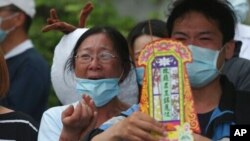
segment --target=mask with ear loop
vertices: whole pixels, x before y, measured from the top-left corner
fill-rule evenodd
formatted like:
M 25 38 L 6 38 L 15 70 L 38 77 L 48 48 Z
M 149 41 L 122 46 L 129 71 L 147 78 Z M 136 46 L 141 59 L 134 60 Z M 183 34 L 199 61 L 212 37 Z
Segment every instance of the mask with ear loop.
M 77 77 L 76 80 L 76 88 L 77 94 L 81 95 L 84 94 L 89 95 L 93 100 L 95 104 L 95 106 L 100 107 L 104 106 L 106 104 L 112 100 L 112 99 L 120 94 L 120 88 L 119 83 L 124 73 L 124 70 L 123 70 L 119 78 L 111 78 L 94 80 L 81 78 Z
M 15 27 L 13 27 L 8 30 L 3 30 L 1 26 L 2 26 L 2 22 L 6 20 L 10 19 L 16 16 L 17 16 L 18 13 L 16 13 L 14 14 L 9 16 L 5 18 L 0 17 L 0 43 L 4 41 L 6 38 L 8 34 L 9 33 L 15 29 Z
M 80 78 L 76 78 L 76 86 L 77 94 L 81 95 L 84 94 L 88 95 L 92 98 L 94 102 L 97 107 L 100 107 L 106 104 L 111 101 L 114 97 L 118 95 L 120 91 L 120 88 L 118 84 L 119 80 L 120 79 L 114 78 L 105 79 L 93 80 Z
M 223 50 L 226 47 L 223 47 L 219 50 L 213 50 L 202 47 L 197 46 L 193 45 L 188 45 L 188 47 L 191 51 L 192 52 L 193 62 L 187 64 L 187 70 L 189 79 L 192 87 L 197 88 L 203 87 L 204 86 L 211 82 L 220 74 L 223 67 L 223 64 L 220 69 L 217 69 L 217 63 L 219 55 Z

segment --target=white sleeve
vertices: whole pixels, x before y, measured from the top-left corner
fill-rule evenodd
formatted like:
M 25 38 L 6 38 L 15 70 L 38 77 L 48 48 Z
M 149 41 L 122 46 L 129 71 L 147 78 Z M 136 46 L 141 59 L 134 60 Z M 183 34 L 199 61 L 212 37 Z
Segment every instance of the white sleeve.
M 61 120 L 61 115 L 62 111 L 66 108 L 62 108 L 62 106 L 58 107 L 54 107 L 49 109 L 50 110 L 45 111 L 42 117 L 38 134 L 38 141 L 59 141 L 59 139 L 61 132 L 63 126 Z

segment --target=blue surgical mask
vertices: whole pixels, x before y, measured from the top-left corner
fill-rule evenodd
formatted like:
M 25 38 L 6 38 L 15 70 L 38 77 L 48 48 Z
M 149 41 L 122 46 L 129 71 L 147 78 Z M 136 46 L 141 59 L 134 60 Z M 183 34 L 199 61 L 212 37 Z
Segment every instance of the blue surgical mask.
M 106 104 L 111 101 L 114 97 L 118 95 L 120 91 L 120 88 L 118 84 L 119 80 L 120 79 L 113 78 L 115 79 L 108 79 L 92 80 L 88 79 L 76 78 L 76 88 L 77 94 L 81 95 L 84 94 L 88 95 L 92 98 L 94 102 L 97 107 L 100 107 Z
M 245 21 L 246 18 L 248 14 L 249 9 L 249 5 L 248 0 L 227 0 L 232 4 L 233 8 L 233 9 L 236 15 L 239 22 L 241 22 Z
M 12 29 L 7 30 L 3 30 L 1 27 L 3 21 L 6 20 L 10 19 L 18 15 L 18 13 L 14 13 L 16 14 L 13 14 L 9 16 L 4 18 L 0 17 L 0 43 L 4 41 L 7 36 L 7 34 L 15 29 L 15 27 L 10 28 Z
M 188 63 L 187 66 L 187 70 L 189 79 L 192 87 L 197 88 L 202 87 L 208 84 L 214 80 L 220 73 L 220 72 L 217 68 L 217 60 L 219 55 L 221 51 L 224 47 L 219 51 L 217 51 L 205 48 L 200 47 L 198 46 L 190 45 L 188 46 L 192 53 L 193 61 L 192 63 Z
M 144 67 L 137 67 L 136 70 L 136 79 L 138 84 L 142 85 L 143 81 L 144 73 Z

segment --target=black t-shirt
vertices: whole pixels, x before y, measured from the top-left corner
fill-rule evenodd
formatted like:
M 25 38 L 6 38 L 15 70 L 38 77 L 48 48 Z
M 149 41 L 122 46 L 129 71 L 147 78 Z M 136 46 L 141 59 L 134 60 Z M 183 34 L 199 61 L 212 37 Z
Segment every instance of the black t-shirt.
M 4 140 L 19 141 L 37 141 L 38 131 L 38 126 L 36 122 L 29 116 L 21 112 L 9 112 L 11 113 L 1 114 L 0 115 L 0 140 Z

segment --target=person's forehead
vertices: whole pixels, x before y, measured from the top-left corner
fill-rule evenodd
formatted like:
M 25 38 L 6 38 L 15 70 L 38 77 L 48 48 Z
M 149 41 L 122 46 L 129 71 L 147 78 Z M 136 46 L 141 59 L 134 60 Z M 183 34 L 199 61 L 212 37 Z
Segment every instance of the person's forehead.
M 7 7 L 0 7 L 0 16 L 3 16 L 11 14 L 13 12 Z
M 96 48 L 94 47 L 102 48 L 113 49 L 114 47 L 113 48 L 113 43 L 112 41 L 106 34 L 102 33 L 96 33 L 98 34 L 94 34 L 89 36 L 84 40 L 82 42 L 79 48 L 84 49 L 88 48 L 89 49 Z
M 4 6 L 0 7 L 0 12 L 5 11 L 11 11 L 11 6 L 10 5 L 8 6 Z
M 136 39 L 134 43 L 134 49 L 135 51 L 139 51 L 147 44 L 155 40 L 160 39 L 160 37 L 148 35 L 144 34 L 145 35 L 142 35 L 137 38 Z
M 218 25 L 216 21 L 211 19 L 207 17 L 203 14 L 198 12 L 190 12 L 180 17 L 175 20 L 173 26 L 173 30 L 177 28 L 178 26 L 178 29 L 182 29 L 194 31 L 207 32 L 212 29 L 215 30 L 219 30 L 219 29 Z
M 176 18 L 174 22 L 179 21 L 186 20 L 190 20 L 192 19 L 192 21 L 195 20 L 200 21 L 198 20 L 203 20 L 216 23 L 216 20 L 208 16 L 204 13 L 200 11 L 192 10 L 193 11 L 188 11 L 185 13 L 184 13 Z M 189 22 L 192 23 L 191 21 Z

